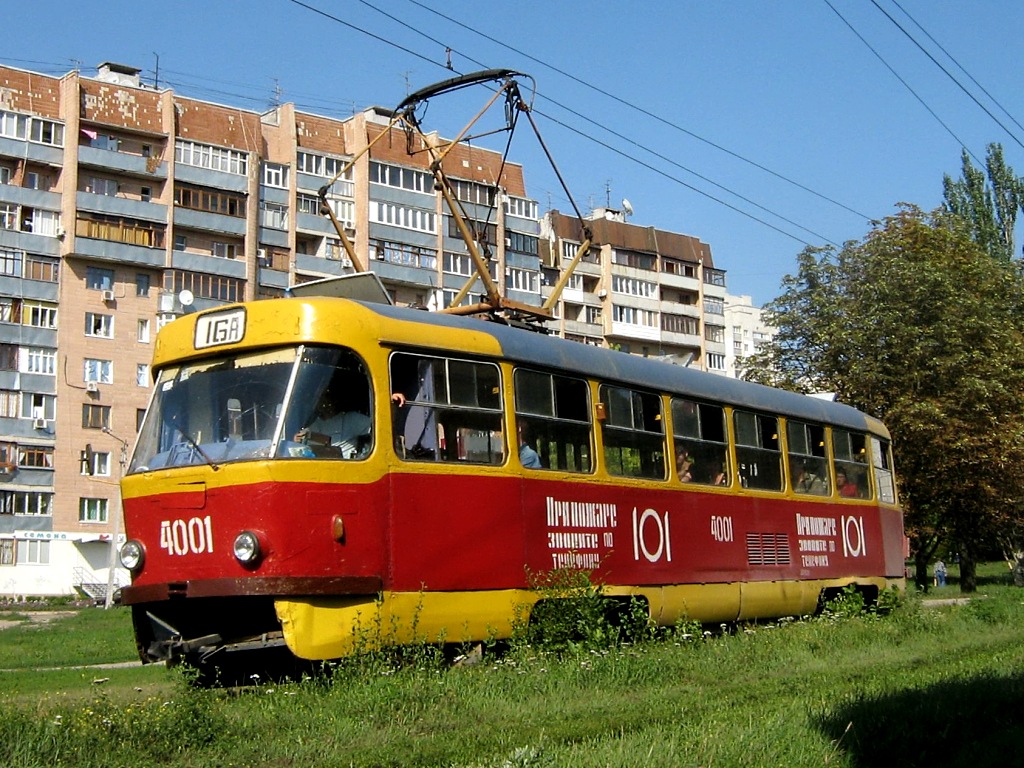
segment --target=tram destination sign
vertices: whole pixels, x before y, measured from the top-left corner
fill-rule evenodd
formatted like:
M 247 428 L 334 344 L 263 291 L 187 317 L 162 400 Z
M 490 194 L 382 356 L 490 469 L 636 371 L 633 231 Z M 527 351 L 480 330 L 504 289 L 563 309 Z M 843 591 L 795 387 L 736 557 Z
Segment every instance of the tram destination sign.
M 201 315 L 197 318 L 194 339 L 194 349 L 201 349 L 240 342 L 245 337 L 246 313 L 244 308 L 237 308 L 231 310 Z

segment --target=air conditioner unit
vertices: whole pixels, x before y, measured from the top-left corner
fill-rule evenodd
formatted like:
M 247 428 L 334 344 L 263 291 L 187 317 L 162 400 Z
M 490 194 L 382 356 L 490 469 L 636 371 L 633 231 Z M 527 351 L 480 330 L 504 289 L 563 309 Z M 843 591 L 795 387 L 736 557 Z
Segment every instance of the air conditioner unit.
M 63 225 L 57 224 L 55 231 L 55 236 L 59 239 L 63 239 L 65 236 L 65 231 Z
M 99 391 L 98 383 L 94 381 L 90 381 L 86 383 L 86 391 L 90 393 L 95 393 Z
M 33 424 L 34 429 L 46 429 L 46 418 L 35 418 Z
M 262 248 L 257 248 L 256 255 L 258 259 L 266 259 L 266 249 Z
M 113 302 L 115 299 L 114 290 L 102 290 L 102 301 L 107 303 Z
M 510 237 L 506 237 L 504 241 L 505 242 L 505 246 L 506 248 L 510 248 L 512 244 L 512 241 Z
M 607 297 L 608 293 L 607 290 L 603 289 L 599 291 L 598 292 L 598 297 L 602 299 Z

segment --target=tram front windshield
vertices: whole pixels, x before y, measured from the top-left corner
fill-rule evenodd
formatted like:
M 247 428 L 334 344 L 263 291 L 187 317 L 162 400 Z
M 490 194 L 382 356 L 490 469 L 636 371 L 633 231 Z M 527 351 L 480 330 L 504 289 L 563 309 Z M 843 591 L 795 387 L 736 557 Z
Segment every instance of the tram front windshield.
M 135 473 L 172 467 L 202 464 L 213 465 L 270 458 L 360 458 L 369 452 L 372 418 L 369 378 L 361 361 L 349 351 L 340 348 L 306 346 L 214 358 L 162 369 L 159 375 L 153 399 L 146 416 L 128 473 Z M 327 406 L 353 414 L 361 434 L 351 438 L 351 448 L 311 446 L 305 437 Z

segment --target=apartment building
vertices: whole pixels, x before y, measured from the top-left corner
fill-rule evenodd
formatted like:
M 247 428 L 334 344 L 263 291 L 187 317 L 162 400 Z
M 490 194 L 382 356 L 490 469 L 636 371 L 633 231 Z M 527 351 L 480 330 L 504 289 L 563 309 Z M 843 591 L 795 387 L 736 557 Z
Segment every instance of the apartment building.
M 198 100 L 142 84 L 138 69 L 107 62 L 90 78 L 75 70 L 59 77 L 0 66 L 0 439 L 0 596 L 100 593 L 128 579 L 112 558 L 121 532 L 118 483 L 150 396 L 153 343 L 160 328 L 183 313 L 234 301 L 278 298 L 296 284 L 368 269 L 376 274 L 394 302 L 433 309 L 449 305 L 458 294 L 474 304 L 482 291 L 472 258 L 434 181 L 427 147 L 447 144 L 435 134 L 411 134 L 392 126 L 393 113 L 376 107 L 342 120 L 300 112 L 288 103 L 262 113 Z M 560 296 L 550 330 L 567 338 L 721 372 L 726 371 L 725 273 L 714 266 L 709 246 L 693 237 L 628 223 L 622 213 L 601 208 L 586 220 L 593 242 Z M 495 280 L 509 300 L 537 306 L 549 297 L 582 240 L 579 221 L 553 211 L 541 218 L 536 201 L 528 198 L 522 167 L 485 148 L 467 144 L 450 148 L 443 163 L 454 193 Z M 323 187 L 327 204 L 354 247 L 349 253 L 320 205 Z
M 726 354 L 726 375 L 737 379 L 742 373 L 744 358 L 764 350 L 776 333 L 776 329 L 764 321 L 761 308 L 754 306 L 752 297 L 745 295 L 731 295 L 727 294 L 725 298 L 725 322 L 730 336 Z
M 574 258 L 584 238 L 583 226 L 589 230 L 593 243 L 575 267 L 558 301 L 558 320 L 553 325 L 559 335 L 580 342 L 612 347 L 629 353 L 664 358 L 679 365 L 690 365 L 721 374 L 726 371 L 725 318 L 725 272 L 714 266 L 710 246 L 695 237 L 628 223 L 622 211 L 599 207 L 582 224 L 578 219 L 550 210 L 541 222 L 541 251 L 545 280 L 544 297 L 551 293 L 560 276 Z

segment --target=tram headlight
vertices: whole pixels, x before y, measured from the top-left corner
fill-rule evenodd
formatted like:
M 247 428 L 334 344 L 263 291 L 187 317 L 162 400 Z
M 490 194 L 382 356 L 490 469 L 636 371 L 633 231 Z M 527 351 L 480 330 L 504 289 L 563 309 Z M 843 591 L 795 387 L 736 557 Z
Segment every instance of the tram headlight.
M 121 548 L 119 554 L 120 561 L 123 567 L 134 573 L 141 569 L 145 558 L 145 551 L 143 545 L 138 540 L 128 540 Z
M 246 566 L 251 566 L 258 562 L 262 554 L 259 539 L 256 534 L 250 531 L 242 531 L 235 539 L 233 545 L 233 551 L 234 555 L 239 562 Z

